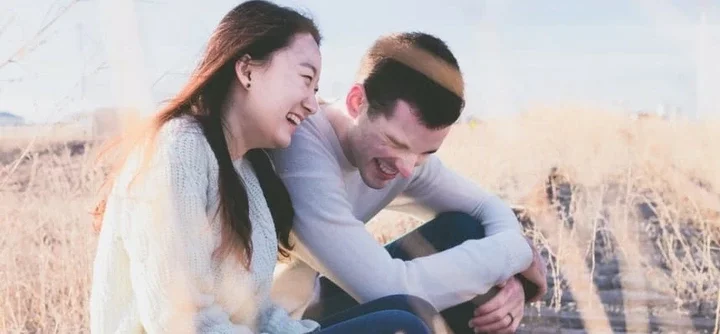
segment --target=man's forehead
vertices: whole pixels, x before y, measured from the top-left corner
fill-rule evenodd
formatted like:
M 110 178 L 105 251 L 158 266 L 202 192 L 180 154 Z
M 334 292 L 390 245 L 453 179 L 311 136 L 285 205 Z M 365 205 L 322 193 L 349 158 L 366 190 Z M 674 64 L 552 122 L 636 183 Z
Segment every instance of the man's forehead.
M 390 118 L 389 120 L 402 124 L 405 129 L 409 127 L 419 131 L 431 133 L 440 132 L 444 132 L 449 128 L 441 129 L 436 129 L 434 130 L 427 127 L 421 122 L 419 111 L 412 105 L 402 100 L 397 100 Z
M 442 142 L 449 131 L 449 127 L 442 129 L 429 129 L 421 122 L 418 114 L 415 108 L 405 101 L 398 100 L 394 107 L 392 115 L 387 121 L 393 124 L 394 131 L 401 132 L 403 137 L 410 142 L 406 143 L 412 146 L 421 146 L 424 150 L 428 146 L 437 146 Z

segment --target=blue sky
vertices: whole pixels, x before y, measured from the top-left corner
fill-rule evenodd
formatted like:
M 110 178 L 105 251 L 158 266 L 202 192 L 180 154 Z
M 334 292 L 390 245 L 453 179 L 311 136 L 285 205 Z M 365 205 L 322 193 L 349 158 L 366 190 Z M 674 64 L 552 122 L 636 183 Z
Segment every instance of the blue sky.
M 709 92 L 719 87 L 720 67 L 707 59 L 712 55 L 720 56 L 720 4 L 718 0 L 595 0 L 591 1 L 553 0 L 540 1 L 528 0 L 366 1 L 287 0 L 277 2 L 305 10 L 317 20 L 324 36 L 321 96 L 343 96 L 349 86 L 362 53 L 379 35 L 400 31 L 419 30 L 437 35 L 447 42 L 459 60 L 467 85 L 467 112 L 489 117 L 507 115 L 538 104 L 583 103 L 604 106 L 622 106 L 633 109 L 652 109 L 662 102 L 690 113 L 705 112 L 720 101 Z M 15 63 L 0 68 L 0 109 L 19 114 L 32 121 L 56 121 L 71 113 L 96 107 L 156 103 L 169 96 L 179 87 L 194 64 L 208 36 L 221 17 L 239 1 L 138 0 L 133 3 L 137 21 L 134 26 L 113 15 L 123 13 L 118 0 L 77 1 L 44 35 L 44 43 Z M 0 64 L 14 53 L 41 26 L 71 0 L 3 0 L 0 7 L 0 45 Z M 140 46 L 136 49 L 131 42 L 118 42 L 107 32 L 126 33 L 138 30 Z M 121 78 L 129 79 L 124 96 L 117 88 Z M 706 19 L 705 36 L 700 33 L 701 14 L 704 10 Z M 115 64 L 133 59 L 133 67 L 121 68 Z

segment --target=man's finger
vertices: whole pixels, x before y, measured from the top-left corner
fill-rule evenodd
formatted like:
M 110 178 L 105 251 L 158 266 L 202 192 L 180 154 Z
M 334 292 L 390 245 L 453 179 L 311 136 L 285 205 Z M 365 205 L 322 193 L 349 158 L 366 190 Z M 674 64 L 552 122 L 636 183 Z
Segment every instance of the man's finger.
M 514 308 L 510 313 L 514 316 L 513 322 L 507 327 L 503 329 L 498 331 L 497 334 L 514 333 L 516 332 L 524 316 L 524 304 L 520 304 Z
M 543 298 L 547 291 L 547 281 L 544 261 L 541 256 L 537 255 L 534 258 L 533 264 L 525 271 L 521 275 L 526 282 L 526 290 L 528 302 L 534 302 Z
M 495 318 L 500 320 L 485 325 L 472 327 L 476 333 L 493 333 L 497 334 L 510 333 L 514 333 L 517 329 L 524 315 L 524 306 L 522 303 L 515 306 L 510 310 L 502 314 L 498 314 Z
M 529 293 L 528 302 L 534 302 L 542 299 L 547 291 L 547 264 L 543 256 L 539 252 L 533 244 L 531 240 L 528 237 L 527 240 L 533 251 L 533 261 L 530 267 L 521 274 L 532 286 L 527 293 Z
M 509 297 L 503 305 L 499 308 L 487 314 L 480 314 L 476 316 L 470 321 L 473 326 L 485 326 L 489 324 L 503 320 L 503 316 L 510 312 L 516 311 L 524 307 L 524 296 L 522 292 L 518 290 L 511 293 Z
M 507 304 L 502 307 L 490 313 L 475 317 L 470 320 L 470 326 L 477 328 L 484 328 L 492 324 L 505 321 L 504 317 L 510 312 L 513 307 Z
M 492 298 L 484 304 L 478 306 L 474 311 L 474 316 L 478 316 L 491 313 L 506 304 L 508 297 L 510 288 L 507 286 L 505 286 Z
M 524 295 L 520 290 L 513 287 L 514 283 L 513 283 L 506 288 L 508 297 L 504 303 L 498 308 L 486 314 L 477 314 L 471 321 L 472 326 L 486 326 L 495 322 L 502 321 L 504 316 L 511 311 L 524 304 Z
M 505 328 L 505 325 L 510 324 L 509 320 L 516 320 L 516 313 L 522 315 L 518 310 L 522 310 L 525 302 L 524 292 L 520 283 L 516 278 L 509 280 L 507 286 L 500 291 L 499 295 L 502 294 L 505 298 L 504 302 L 497 308 L 487 313 L 477 314 L 469 323 L 470 327 L 477 331 L 486 332 Z M 512 316 L 508 316 L 509 312 Z
M 491 318 L 485 318 L 493 320 L 491 321 L 493 322 L 480 324 L 476 322 L 477 318 L 472 320 L 473 329 L 477 332 L 487 333 L 490 332 L 496 332 L 503 329 L 507 328 L 511 326 L 511 320 L 514 324 L 517 320 L 513 318 L 515 316 L 508 310 L 506 311 L 502 311 L 494 312 Z
M 496 295 L 485 303 L 477 307 L 474 311 L 473 315 L 476 317 L 488 314 L 500 308 L 504 305 L 508 303 L 509 299 L 518 294 L 524 303 L 524 294 L 521 284 L 517 278 L 513 277 L 509 279 L 504 287 L 500 289 Z

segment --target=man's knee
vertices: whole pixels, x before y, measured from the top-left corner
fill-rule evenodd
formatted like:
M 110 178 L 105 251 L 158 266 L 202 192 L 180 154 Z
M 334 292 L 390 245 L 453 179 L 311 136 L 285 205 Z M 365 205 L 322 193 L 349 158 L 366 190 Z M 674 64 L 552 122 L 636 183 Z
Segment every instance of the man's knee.
M 429 328 L 440 328 L 436 326 L 444 326 L 440 313 L 437 310 L 433 305 L 424 299 L 413 295 L 403 294 L 398 294 L 382 297 L 375 301 L 380 305 L 382 310 L 395 310 L 408 312 L 420 318 Z
M 371 319 L 376 330 L 391 331 L 398 333 L 432 333 L 432 332 L 427 323 L 419 316 L 410 312 L 402 310 L 385 310 L 370 314 L 372 319 Z
M 479 239 L 485 237 L 484 226 L 475 217 L 463 212 L 449 211 L 451 212 L 444 212 L 437 215 L 431 222 L 439 228 L 450 232 L 456 235 L 462 236 L 468 239 Z
M 459 212 L 445 212 L 438 215 L 432 220 L 427 222 L 411 233 L 409 233 L 398 240 L 386 246 L 388 251 L 392 257 L 404 260 L 408 260 L 419 257 L 428 256 L 457 246 L 468 240 L 477 239 L 481 239 L 485 237 L 484 229 L 481 223 L 471 216 L 467 214 Z
M 397 294 L 379 298 L 377 302 L 383 305 L 383 309 L 391 309 L 402 310 L 417 314 L 428 314 L 437 313 L 437 310 L 427 301 L 422 298 L 413 295 L 403 294 Z

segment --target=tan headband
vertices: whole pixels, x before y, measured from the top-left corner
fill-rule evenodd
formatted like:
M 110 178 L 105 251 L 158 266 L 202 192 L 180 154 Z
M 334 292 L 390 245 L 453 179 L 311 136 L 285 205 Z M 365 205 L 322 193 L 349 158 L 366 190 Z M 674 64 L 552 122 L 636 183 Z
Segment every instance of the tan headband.
M 374 54 L 389 57 L 423 74 L 441 86 L 452 92 L 462 99 L 464 99 L 464 84 L 461 73 L 442 59 L 426 51 L 406 43 L 399 43 L 390 40 L 377 42 Z M 370 69 L 364 69 L 363 75 L 367 75 Z

